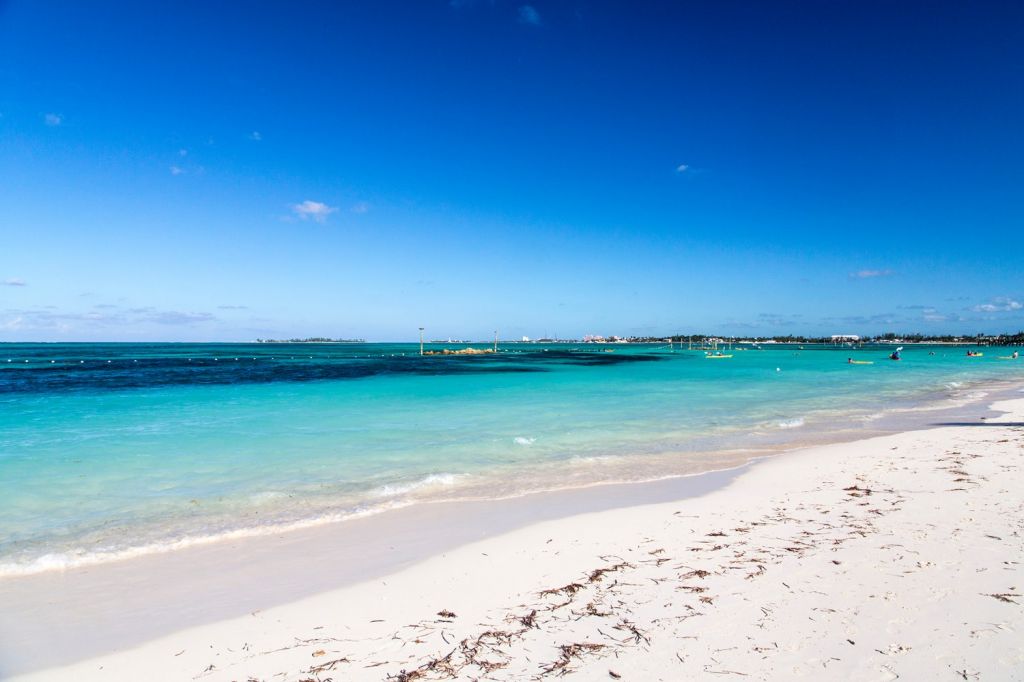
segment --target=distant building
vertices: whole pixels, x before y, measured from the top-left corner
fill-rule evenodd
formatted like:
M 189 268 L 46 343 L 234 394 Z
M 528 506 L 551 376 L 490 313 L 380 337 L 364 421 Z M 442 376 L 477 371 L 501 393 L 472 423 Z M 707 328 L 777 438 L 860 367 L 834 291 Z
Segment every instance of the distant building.
M 527 336 L 522 336 L 521 341 L 525 343 L 526 343 L 530 342 L 530 338 Z

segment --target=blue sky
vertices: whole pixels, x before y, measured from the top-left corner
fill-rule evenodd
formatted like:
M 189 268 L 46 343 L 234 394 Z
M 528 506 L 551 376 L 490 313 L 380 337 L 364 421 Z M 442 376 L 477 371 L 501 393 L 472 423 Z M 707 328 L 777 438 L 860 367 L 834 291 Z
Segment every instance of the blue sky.
M 0 340 L 244 340 L 260 337 L 323 335 L 386 340 L 414 339 L 421 324 L 432 337 L 530 336 L 714 331 L 733 334 L 1015 331 L 1024 327 L 1024 165 L 1024 4 L 1017 2 L 514 2 L 478 0 L 344 3 L 91 3 L 0 0 Z

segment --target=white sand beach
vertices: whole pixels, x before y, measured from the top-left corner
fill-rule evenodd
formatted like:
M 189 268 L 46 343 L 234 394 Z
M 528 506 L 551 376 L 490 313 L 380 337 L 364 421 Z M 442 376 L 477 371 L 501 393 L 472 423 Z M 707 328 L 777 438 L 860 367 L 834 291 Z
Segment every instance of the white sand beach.
M 541 679 L 570 675 L 575 679 L 669 680 L 739 678 L 765 680 L 1018 680 L 1024 675 L 1024 399 L 993 404 L 1002 417 L 790 452 L 746 468 L 724 488 L 686 499 L 585 513 L 540 522 L 454 547 L 394 572 L 220 621 L 189 627 L 124 649 L 13 677 L 17 680 L 336 680 Z M 244 572 L 232 567 L 236 590 L 263 579 L 257 566 Z M 145 610 L 124 610 L 124 621 L 146 622 Z M 331 576 L 331 565 L 319 565 L 320 575 Z M 185 569 L 175 580 L 192 580 Z

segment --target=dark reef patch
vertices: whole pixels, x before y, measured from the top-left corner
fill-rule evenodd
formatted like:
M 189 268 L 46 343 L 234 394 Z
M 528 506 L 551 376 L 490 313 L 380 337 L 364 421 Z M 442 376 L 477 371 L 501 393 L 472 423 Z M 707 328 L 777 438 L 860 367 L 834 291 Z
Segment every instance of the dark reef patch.
M 10 394 L 116 390 L 186 385 L 226 385 L 363 379 L 380 376 L 415 375 L 431 376 L 546 372 L 558 366 L 598 367 L 664 360 L 664 356 L 641 353 L 612 353 L 589 350 L 532 350 L 468 356 L 420 356 L 407 346 L 373 345 L 342 346 L 325 344 L 275 344 L 271 346 L 216 344 L 189 345 L 179 344 L 66 344 L 7 347 L 8 357 L 0 358 L 0 394 Z

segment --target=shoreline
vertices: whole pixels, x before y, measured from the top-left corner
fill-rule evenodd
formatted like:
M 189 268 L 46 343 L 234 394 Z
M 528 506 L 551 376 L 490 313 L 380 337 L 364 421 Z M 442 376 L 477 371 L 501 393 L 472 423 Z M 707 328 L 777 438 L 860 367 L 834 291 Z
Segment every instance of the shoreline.
M 252 536 L 81 568 L 15 577 L 0 581 L 0 639 L 0 678 L 38 670 L 37 655 L 52 665 L 63 665 L 128 648 L 182 629 L 217 622 L 379 578 L 469 544 L 536 525 L 583 514 L 697 497 L 723 487 L 750 465 L 650 482 L 610 484 L 538 493 L 500 500 L 439 502 L 403 507 L 362 519 L 294 530 L 276 535 Z M 147 618 L 124 620 L 125 609 Z M 239 574 L 248 579 L 244 588 L 236 584 Z M 335 565 L 335 570 L 325 574 L 322 565 Z
M 727 490 L 752 471 L 815 450 L 848 447 L 891 435 L 868 440 L 811 446 L 727 470 L 641 483 L 605 484 L 484 502 L 440 502 L 398 509 L 357 521 L 293 531 L 272 537 L 246 538 L 79 569 L 0 580 L 0 600 L 9 606 L 0 616 L 1 675 L 38 671 L 43 660 L 51 668 L 130 648 L 184 629 L 211 627 L 241 614 L 277 607 L 286 609 L 293 603 L 407 570 L 478 543 L 552 523 L 558 524 L 587 515 L 622 512 L 652 505 L 701 500 Z M 927 433 L 912 430 L 895 436 Z M 146 617 L 125 617 L 125 612 Z
M 76 571 L 150 556 L 171 554 L 193 548 L 310 530 L 340 523 L 364 522 L 375 517 L 425 505 L 498 502 L 537 495 L 625 484 L 643 484 L 731 469 L 797 449 L 858 440 L 875 436 L 930 427 L 930 422 L 944 414 L 960 417 L 962 413 L 972 415 L 994 395 L 1007 399 L 1013 397 L 1019 383 L 1011 379 L 999 381 L 981 380 L 951 389 L 948 385 L 911 397 L 908 405 L 884 408 L 872 415 L 829 415 L 827 411 L 774 422 L 761 422 L 745 427 L 733 427 L 710 438 L 718 444 L 709 449 L 655 450 L 646 454 L 614 454 L 536 462 L 516 472 L 490 472 L 486 475 L 457 473 L 430 474 L 424 479 L 396 485 L 400 490 L 391 500 L 387 488 L 362 492 L 349 506 L 322 509 L 317 515 L 217 529 L 210 533 L 171 537 L 80 555 L 61 552 L 41 554 L 30 562 L 0 562 L 0 582 L 60 571 Z M 533 483 L 515 490 L 498 492 L 487 483 L 503 479 L 502 473 L 528 477 Z M 446 478 L 469 481 L 439 485 L 435 481 Z M 834 429 L 837 418 L 843 427 Z M 256 511 L 251 520 L 255 522 L 260 512 Z

